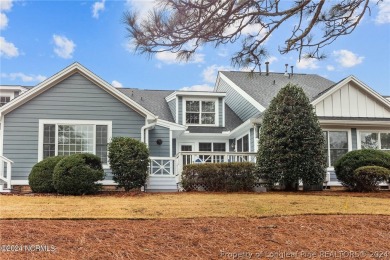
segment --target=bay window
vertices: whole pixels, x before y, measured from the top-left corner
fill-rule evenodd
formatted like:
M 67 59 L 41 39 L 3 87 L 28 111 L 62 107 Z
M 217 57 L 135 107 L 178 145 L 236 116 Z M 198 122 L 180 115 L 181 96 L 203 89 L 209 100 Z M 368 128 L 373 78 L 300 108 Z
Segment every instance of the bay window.
M 102 122 L 98 121 L 81 121 L 40 120 L 40 139 L 41 141 L 39 154 L 40 160 L 51 156 L 62 155 L 69 155 L 79 153 L 91 153 L 97 155 L 101 160 L 103 164 L 107 164 L 108 160 L 107 146 L 111 136 L 111 121 L 106 121 Z
M 348 135 L 348 131 L 324 131 L 323 134 L 324 134 L 325 142 L 325 151 L 324 151 L 328 160 L 327 159 L 328 165 L 328 167 L 333 167 L 335 162 L 343 155 L 347 153 L 349 150 Z
M 365 132 L 360 132 L 360 148 L 363 149 L 375 149 L 386 150 L 390 150 L 390 132 L 378 131 L 363 131 Z
M 194 124 L 211 125 L 215 125 L 216 123 L 216 106 L 215 101 L 193 101 L 187 100 L 185 103 L 186 112 L 185 115 L 185 120 L 186 124 Z

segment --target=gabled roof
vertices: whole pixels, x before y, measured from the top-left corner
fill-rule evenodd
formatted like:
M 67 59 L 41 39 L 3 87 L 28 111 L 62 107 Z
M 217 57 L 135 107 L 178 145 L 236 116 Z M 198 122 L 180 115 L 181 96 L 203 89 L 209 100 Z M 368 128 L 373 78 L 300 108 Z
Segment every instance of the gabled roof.
M 334 82 L 315 74 L 294 74 L 291 76 L 285 76 L 284 73 L 276 73 L 270 72 L 268 76 L 266 73 L 254 72 L 226 71 L 219 72 L 224 75 L 259 103 L 263 107 L 268 107 L 272 99 L 276 96 L 280 89 L 290 83 L 300 86 L 304 91 L 311 101 L 317 96 L 335 84 Z
M 358 87 L 366 92 L 370 93 L 372 96 L 382 104 L 389 108 L 390 108 L 390 101 L 383 96 L 382 96 L 364 83 L 355 77 L 355 76 L 351 75 L 351 76 L 345 78 L 340 81 L 332 86 L 330 88 L 323 92 L 317 97 L 312 102 L 313 105 L 316 105 L 327 97 L 331 95 L 335 92 L 341 88 L 346 84 L 350 82 L 354 82 Z
M 150 119 L 155 119 L 155 115 L 154 115 L 146 109 L 119 91 L 108 83 L 80 64 L 76 62 L 67 67 L 44 81 L 39 84 L 35 87 L 25 93 L 25 94 L 18 98 L 13 100 L 5 105 L 0 109 L 0 115 L 3 115 L 11 111 L 27 102 L 37 96 L 54 86 L 65 79 L 76 73 L 79 73 L 85 77 L 99 87 L 106 91 L 113 96 L 139 113 L 145 116 Z
M 117 88 L 117 90 L 121 92 L 134 101 L 155 115 L 159 117 L 159 119 L 165 120 L 170 122 L 174 122 L 173 117 L 165 98 L 175 91 L 169 90 L 143 90 L 131 88 Z

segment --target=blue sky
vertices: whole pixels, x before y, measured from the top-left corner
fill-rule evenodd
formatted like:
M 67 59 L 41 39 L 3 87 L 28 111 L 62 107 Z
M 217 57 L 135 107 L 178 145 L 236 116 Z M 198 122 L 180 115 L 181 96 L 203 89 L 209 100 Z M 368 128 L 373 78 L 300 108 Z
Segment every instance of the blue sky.
M 151 57 L 134 54 L 128 40 L 125 26 L 122 21 L 124 11 L 137 9 L 143 15 L 153 3 L 149 1 L 136 0 L 120 1 L 23 1 L 0 0 L 0 85 L 19 85 L 34 86 L 46 78 L 51 76 L 75 61 L 79 62 L 108 82 L 116 86 L 146 89 L 207 89 L 213 86 L 218 70 L 230 70 L 230 55 L 237 49 L 237 45 L 220 46 L 217 50 L 212 46 L 204 46 L 190 63 L 179 63 L 171 53 L 164 53 Z M 284 72 L 285 64 L 294 65 L 295 73 L 311 73 L 318 74 L 337 82 L 347 76 L 354 75 L 382 95 L 390 95 L 390 0 L 385 0 L 379 7 L 374 5 L 370 16 L 366 16 L 352 35 L 340 38 L 323 50 L 328 56 L 324 61 L 302 60 L 299 64 L 297 52 L 281 56 L 276 49 L 283 39 L 279 35 L 283 34 L 283 30 L 271 37 L 266 43 L 269 53 L 270 71 Z

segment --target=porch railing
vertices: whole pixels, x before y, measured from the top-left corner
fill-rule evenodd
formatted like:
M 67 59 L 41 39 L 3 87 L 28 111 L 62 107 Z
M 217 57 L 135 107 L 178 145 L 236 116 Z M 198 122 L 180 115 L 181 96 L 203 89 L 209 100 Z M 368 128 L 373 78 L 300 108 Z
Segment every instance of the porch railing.
M 13 161 L 5 157 L 0 155 L 0 192 L 10 192 L 11 188 L 11 179 L 12 167 Z
M 150 161 L 149 166 L 150 175 L 159 176 L 174 176 L 175 172 L 174 165 L 175 157 L 150 157 Z

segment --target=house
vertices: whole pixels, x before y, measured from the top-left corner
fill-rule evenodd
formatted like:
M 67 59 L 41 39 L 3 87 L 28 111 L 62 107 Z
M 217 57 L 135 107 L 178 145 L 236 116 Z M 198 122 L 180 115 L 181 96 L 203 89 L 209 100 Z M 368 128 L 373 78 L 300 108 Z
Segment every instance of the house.
M 10 191 L 12 187 L 28 185 L 28 176 L 34 164 L 49 156 L 86 152 L 94 153 L 101 158 L 106 175 L 103 185 L 114 185 L 107 155 L 107 144 L 112 137 L 119 136 L 131 137 L 146 143 L 150 150 L 150 176 L 145 190 L 152 191 L 177 191 L 182 167 L 186 164 L 192 163 L 238 161 L 254 161 L 256 156 L 259 128 L 262 122 L 262 115 L 272 99 L 280 89 L 290 82 L 301 86 L 311 101 L 319 118 L 327 144 L 329 186 L 340 186 L 334 173 L 333 164 L 337 158 L 349 151 L 369 147 L 390 151 L 390 101 L 374 91 L 353 75 L 335 83 L 317 75 L 285 73 L 257 73 L 222 71 L 218 74 L 213 92 L 200 92 L 115 88 L 78 63 L 74 63 L 36 86 L 31 88 L 6 86 L 1 87 L 0 97 L 10 96 L 0 109 L 1 128 L 0 133 L 0 191 Z

